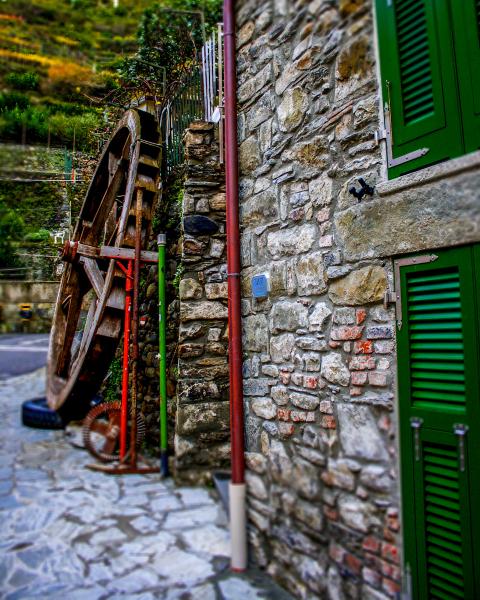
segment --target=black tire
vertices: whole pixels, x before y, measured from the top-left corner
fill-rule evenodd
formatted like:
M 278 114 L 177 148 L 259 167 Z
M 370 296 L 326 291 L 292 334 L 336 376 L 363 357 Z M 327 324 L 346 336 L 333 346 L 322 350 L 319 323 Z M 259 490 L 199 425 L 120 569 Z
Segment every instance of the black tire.
M 30 427 L 42 429 L 63 429 L 64 425 L 63 421 L 59 414 L 55 411 L 50 409 L 47 404 L 46 398 L 42 397 L 26 401 L 22 404 L 22 421 L 23 425 Z

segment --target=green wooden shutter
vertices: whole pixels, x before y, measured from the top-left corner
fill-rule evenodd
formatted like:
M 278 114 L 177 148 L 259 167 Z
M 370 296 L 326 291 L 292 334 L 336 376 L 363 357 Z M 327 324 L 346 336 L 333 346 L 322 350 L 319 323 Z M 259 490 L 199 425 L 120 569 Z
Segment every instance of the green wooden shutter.
M 478 442 L 480 433 L 480 370 L 478 325 L 480 318 L 480 305 L 477 284 L 480 279 L 480 248 L 467 247 L 435 252 L 437 259 L 432 263 L 401 264 L 399 281 L 402 304 L 402 325 L 397 335 L 400 432 L 405 563 L 411 571 L 414 599 L 480 598 L 478 550 L 472 543 L 480 538 L 479 521 L 475 508 L 480 505 L 479 472 L 480 454 Z M 458 435 L 458 424 L 469 427 L 466 436 Z M 465 469 L 461 469 L 460 453 L 463 438 Z
M 454 33 L 460 96 L 464 126 L 465 151 L 470 152 L 480 149 L 480 0 L 464 0 L 452 2 L 452 13 L 454 28 Z
M 425 155 L 389 169 L 389 176 L 393 177 L 458 155 L 463 152 L 463 144 L 456 86 L 452 32 L 447 0 L 438 0 L 433 3 L 428 0 L 377 0 L 376 4 L 383 100 L 390 107 L 393 139 L 392 149 L 394 159 L 423 148 L 429 149 Z

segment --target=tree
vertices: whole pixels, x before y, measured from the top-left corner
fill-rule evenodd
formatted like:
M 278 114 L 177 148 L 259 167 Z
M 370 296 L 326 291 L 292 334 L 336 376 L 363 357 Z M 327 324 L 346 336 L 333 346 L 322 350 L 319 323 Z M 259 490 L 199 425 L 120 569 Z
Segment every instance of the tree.
M 119 70 L 120 77 L 128 89 L 163 97 L 166 93 L 177 85 L 185 72 L 189 70 L 196 59 L 203 43 L 204 34 L 209 35 L 215 28 L 221 17 L 221 2 L 217 0 L 171 0 L 168 4 L 160 3 L 146 10 L 142 18 L 137 37 L 139 46 L 136 55 L 124 59 Z

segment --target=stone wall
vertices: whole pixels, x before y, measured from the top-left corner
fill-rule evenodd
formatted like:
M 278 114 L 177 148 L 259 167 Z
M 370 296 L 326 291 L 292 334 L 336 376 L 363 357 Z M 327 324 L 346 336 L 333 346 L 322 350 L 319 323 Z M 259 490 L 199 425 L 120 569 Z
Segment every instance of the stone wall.
M 230 459 L 229 436 L 227 294 L 226 266 L 225 204 L 224 173 L 219 163 L 218 144 L 215 139 L 213 125 L 195 121 L 185 133 L 186 161 L 186 177 L 183 204 L 182 276 L 179 287 L 180 303 L 180 321 L 178 355 L 178 400 L 175 442 L 175 475 L 177 480 L 199 483 L 210 481 L 212 470 L 227 467 Z
M 392 258 L 407 252 L 456 245 L 480 240 L 479 151 L 387 182 L 383 147 L 376 146 L 374 135 L 381 121 L 371 0 L 240 0 L 237 4 L 237 22 L 240 179 L 246 431 L 249 496 L 250 539 L 255 559 L 298 598 L 356 598 L 382 600 L 396 596 L 401 587 L 401 541 L 395 382 L 395 325 L 393 309 L 382 307 L 385 290 L 392 289 Z M 271 290 L 267 299 L 252 299 L 251 277 L 260 273 L 269 273 Z M 362 176 L 376 191 L 359 202 L 349 191 Z
M 255 559 L 298 598 L 373 598 L 379 600 L 395 596 L 400 586 L 400 545 L 396 429 L 394 405 L 394 313 L 381 305 L 392 275 L 390 261 L 371 253 L 345 252 L 357 243 L 346 230 L 336 226 L 342 212 L 378 201 L 377 195 L 361 204 L 347 191 L 361 176 L 374 187 L 382 176 L 382 156 L 373 139 L 378 123 L 378 91 L 375 72 L 372 10 L 369 1 L 256 2 L 245 0 L 237 3 L 241 201 L 246 424 L 249 497 L 250 538 Z M 266 300 L 251 299 L 251 276 L 264 272 L 270 275 L 271 292 Z M 363 240 L 374 240 L 374 223 L 363 232 Z M 354 228 L 355 215 L 347 222 Z

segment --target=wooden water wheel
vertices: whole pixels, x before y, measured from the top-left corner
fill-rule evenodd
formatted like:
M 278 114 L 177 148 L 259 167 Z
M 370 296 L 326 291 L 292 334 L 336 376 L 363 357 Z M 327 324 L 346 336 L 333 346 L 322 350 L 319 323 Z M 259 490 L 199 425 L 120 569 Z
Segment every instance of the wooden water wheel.
M 102 154 L 88 190 L 71 240 L 65 244 L 63 259 L 67 262 L 62 278 L 56 304 L 50 341 L 47 372 L 47 398 L 50 408 L 57 410 L 65 420 L 84 418 L 89 409 L 91 400 L 101 386 L 122 335 L 125 303 L 125 272 L 112 257 L 123 256 L 127 259 L 133 257 L 138 221 L 141 227 L 141 248 L 145 249 L 149 239 L 151 220 L 159 189 L 160 150 L 158 124 L 154 116 L 144 111 L 133 109 L 125 113 Z

